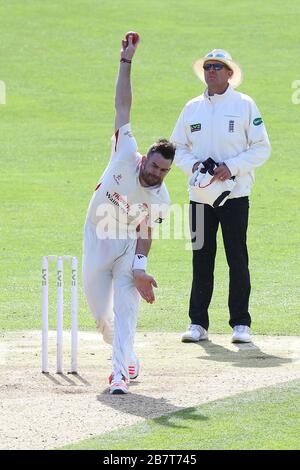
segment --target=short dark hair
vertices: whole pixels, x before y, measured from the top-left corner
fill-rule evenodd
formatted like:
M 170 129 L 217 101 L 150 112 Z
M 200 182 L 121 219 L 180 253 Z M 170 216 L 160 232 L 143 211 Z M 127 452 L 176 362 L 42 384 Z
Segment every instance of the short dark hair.
M 176 148 L 174 144 L 168 140 L 163 138 L 161 138 L 155 142 L 149 149 L 147 153 L 147 157 L 149 157 L 154 153 L 156 152 L 161 154 L 165 159 L 170 160 L 173 162 L 175 154 Z

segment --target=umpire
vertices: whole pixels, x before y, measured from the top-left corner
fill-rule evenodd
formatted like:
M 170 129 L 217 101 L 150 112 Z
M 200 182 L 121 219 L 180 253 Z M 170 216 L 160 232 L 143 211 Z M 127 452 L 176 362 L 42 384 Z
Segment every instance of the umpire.
M 193 66 L 195 73 L 208 86 L 203 94 L 193 99 L 186 104 L 179 117 L 171 138 L 176 145 L 175 164 L 191 178 L 189 191 L 190 199 L 191 228 L 194 233 L 203 219 L 199 217 L 200 204 L 204 215 L 204 240 L 202 248 L 193 245 L 193 277 L 189 310 L 191 324 L 181 338 L 183 342 L 196 342 L 208 338 L 209 317 L 208 310 L 213 292 L 215 259 L 217 246 L 217 232 L 220 224 L 229 270 L 229 297 L 228 302 L 230 317 L 229 324 L 233 329 L 232 342 L 251 342 L 251 318 L 249 312 L 250 280 L 246 237 L 247 233 L 249 205 L 249 197 L 254 179 L 254 170 L 266 162 L 271 153 L 271 149 L 267 133 L 259 111 L 253 100 L 248 96 L 235 90 L 242 81 L 242 70 L 232 59 L 229 53 L 220 49 L 214 49 L 204 57 L 196 61 Z M 204 197 L 205 189 L 201 192 L 191 181 L 195 181 L 192 175 L 198 172 L 212 171 L 210 185 L 230 180 L 234 181 L 234 187 L 222 202 L 222 197 L 213 202 L 207 203 L 208 199 Z

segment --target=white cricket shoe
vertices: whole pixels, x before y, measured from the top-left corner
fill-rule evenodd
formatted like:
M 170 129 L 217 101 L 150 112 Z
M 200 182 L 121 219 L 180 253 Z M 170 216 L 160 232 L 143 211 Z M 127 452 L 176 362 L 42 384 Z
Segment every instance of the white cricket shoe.
M 139 375 L 140 369 L 140 364 L 138 359 L 134 352 L 133 352 L 131 361 L 128 367 L 129 378 L 132 380 L 132 379 L 136 379 Z
M 249 327 L 245 325 L 238 325 L 233 327 L 233 333 L 231 342 L 234 343 L 246 343 L 251 342 L 251 331 Z
M 128 392 L 128 383 L 125 377 L 121 374 L 118 374 L 114 375 L 113 373 L 109 376 L 110 390 L 110 394 L 127 394 Z
M 188 328 L 188 329 L 181 337 L 181 341 L 184 342 L 196 342 L 209 339 L 208 338 L 208 332 L 203 327 L 199 325 L 191 324 Z

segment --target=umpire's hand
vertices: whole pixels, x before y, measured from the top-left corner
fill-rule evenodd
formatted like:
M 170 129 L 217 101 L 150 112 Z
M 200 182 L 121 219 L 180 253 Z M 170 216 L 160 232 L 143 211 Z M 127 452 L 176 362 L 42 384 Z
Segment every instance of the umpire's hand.
M 231 178 L 232 177 L 231 173 L 229 169 L 224 162 L 215 169 L 214 170 L 214 175 L 211 181 L 211 183 L 216 180 L 224 181 Z
M 146 273 L 145 271 L 141 270 L 134 270 L 133 272 L 134 280 L 134 284 L 136 288 L 144 300 L 151 304 L 155 301 L 154 290 L 153 292 L 153 287 L 157 287 L 157 284 L 154 278 Z

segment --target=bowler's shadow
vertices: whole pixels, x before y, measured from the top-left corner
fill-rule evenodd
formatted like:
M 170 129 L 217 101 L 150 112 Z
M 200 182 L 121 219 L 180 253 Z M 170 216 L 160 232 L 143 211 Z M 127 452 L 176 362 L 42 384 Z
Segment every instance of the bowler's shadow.
M 235 343 L 234 346 L 238 349 L 234 351 L 208 340 L 209 341 L 202 341 L 195 343 L 201 347 L 206 351 L 207 355 L 198 358 L 205 361 L 211 361 L 227 363 L 231 363 L 235 367 L 250 368 L 248 367 L 259 368 L 263 368 L 278 367 L 292 362 L 294 359 L 280 357 L 267 354 L 260 350 L 260 348 L 253 343 Z
M 97 400 L 103 404 L 120 412 L 138 416 L 147 419 L 154 419 L 161 425 L 174 428 L 183 429 L 187 429 L 189 426 L 178 425 L 174 419 L 174 413 L 180 412 L 184 412 L 184 416 L 180 416 L 182 423 L 182 418 L 185 420 L 196 420 L 201 421 L 209 419 L 205 416 L 200 414 L 199 410 L 193 407 L 189 408 L 185 408 L 178 407 L 170 403 L 164 398 L 156 398 L 144 395 L 133 393 L 122 395 L 110 395 L 108 390 L 107 390 L 101 394 L 97 396 Z

